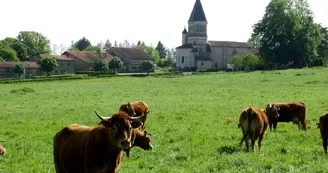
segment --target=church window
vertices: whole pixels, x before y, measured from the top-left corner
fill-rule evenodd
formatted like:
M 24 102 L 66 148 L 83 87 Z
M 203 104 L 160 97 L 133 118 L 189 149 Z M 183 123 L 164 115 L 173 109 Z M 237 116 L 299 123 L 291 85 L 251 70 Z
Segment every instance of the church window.
M 180 62 L 184 63 L 184 56 L 182 56 L 182 61 Z
M 201 66 L 203 66 L 203 62 L 202 61 Z
M 219 67 L 218 66 L 216 62 L 215 64 L 215 68 Z

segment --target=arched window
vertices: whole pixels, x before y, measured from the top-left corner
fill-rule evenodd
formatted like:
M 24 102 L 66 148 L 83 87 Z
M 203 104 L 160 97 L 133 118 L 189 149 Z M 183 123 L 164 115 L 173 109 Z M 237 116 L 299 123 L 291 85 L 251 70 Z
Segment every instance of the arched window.
M 180 62 L 184 63 L 184 56 L 182 56 L 182 61 Z

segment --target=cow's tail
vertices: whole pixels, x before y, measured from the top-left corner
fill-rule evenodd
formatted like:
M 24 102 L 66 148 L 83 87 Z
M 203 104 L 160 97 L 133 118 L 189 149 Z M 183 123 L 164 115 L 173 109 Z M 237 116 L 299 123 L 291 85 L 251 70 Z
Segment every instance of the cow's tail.
M 239 145 L 241 146 L 243 142 L 246 138 L 246 137 L 249 133 L 251 127 L 252 117 L 252 110 L 250 110 L 251 108 L 247 110 L 248 115 L 247 113 L 248 119 L 248 127 L 246 133 L 244 134 L 242 139 Z

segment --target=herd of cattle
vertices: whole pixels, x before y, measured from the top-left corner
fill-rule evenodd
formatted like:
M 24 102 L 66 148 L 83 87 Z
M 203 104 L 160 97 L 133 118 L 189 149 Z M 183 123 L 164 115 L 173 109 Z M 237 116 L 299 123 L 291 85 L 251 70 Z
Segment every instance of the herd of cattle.
M 133 103 L 122 104 L 118 112 L 109 117 L 104 117 L 95 112 L 100 121 L 97 126 L 92 127 L 76 124 L 69 125 L 57 132 L 54 138 L 54 146 L 53 151 L 55 168 L 57 173 L 78 172 L 95 172 L 99 173 L 108 172 L 117 172 L 119 166 L 122 160 L 123 152 L 126 152 L 128 158 L 130 154 L 130 150 L 133 146 L 137 146 L 145 150 L 152 150 L 153 146 L 151 143 L 151 135 L 145 129 L 145 125 L 149 111 L 148 105 L 144 101 L 131 102 Z M 300 102 L 288 102 L 286 103 L 271 103 L 267 105 L 265 109 L 261 109 L 254 107 L 249 107 L 241 111 L 239 120 L 238 127 L 242 129 L 243 136 L 240 145 L 245 141 L 246 145 L 246 150 L 249 151 L 249 144 L 250 140 L 252 151 L 254 151 L 254 144 L 258 139 L 258 149 L 260 150 L 262 141 L 266 130 L 269 126 L 270 130 L 276 130 L 278 122 L 292 122 L 298 125 L 298 129 L 306 131 L 310 126 L 306 126 L 306 107 L 304 103 Z M 328 131 L 328 110 L 320 118 L 317 124 L 321 134 L 324 152 L 327 153 Z M 0 143 L 0 156 L 5 154 L 6 151 Z

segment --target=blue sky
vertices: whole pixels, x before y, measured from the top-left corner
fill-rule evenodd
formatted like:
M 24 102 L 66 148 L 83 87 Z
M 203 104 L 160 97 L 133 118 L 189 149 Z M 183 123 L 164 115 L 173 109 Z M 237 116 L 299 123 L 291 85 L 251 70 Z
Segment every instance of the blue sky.
M 2 0 L 0 10 L 1 21 L 0 34 L 0 39 L 7 37 L 16 37 L 20 31 L 33 31 L 40 32 L 50 40 L 52 44 L 70 46 L 71 40 L 76 41 L 85 36 L 94 45 L 100 42 L 104 42 L 108 39 L 113 43 L 116 39 L 119 43 L 127 40 L 135 43 L 139 40 L 143 40 L 146 44 L 156 46 L 157 42 L 161 41 L 166 47 L 173 48 L 181 45 L 181 33 L 188 20 L 194 4 L 196 0 L 105 0 L 93 0 L 93 1 L 81 0 Z M 208 21 L 208 39 L 220 41 L 247 41 L 252 31 L 252 26 L 261 19 L 270 0 L 201 0 L 206 17 Z M 328 0 L 308 0 L 315 17 L 315 22 L 322 23 L 323 26 L 328 27 L 328 10 L 325 9 L 328 5 Z

